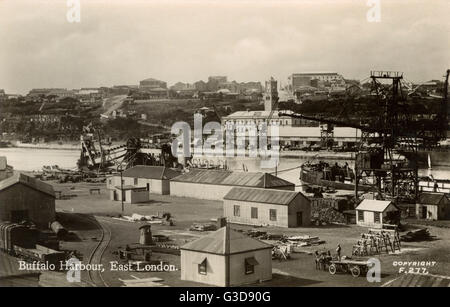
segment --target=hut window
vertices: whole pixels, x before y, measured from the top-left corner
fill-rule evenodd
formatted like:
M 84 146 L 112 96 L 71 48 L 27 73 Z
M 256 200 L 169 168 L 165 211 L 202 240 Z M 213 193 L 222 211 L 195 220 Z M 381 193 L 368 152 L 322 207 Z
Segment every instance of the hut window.
M 234 216 L 239 217 L 240 215 L 240 206 L 238 205 L 234 205 Z
M 251 207 L 251 218 L 253 219 L 257 219 L 258 217 L 258 208 L 254 207 Z
M 109 181 L 109 185 L 112 185 L 112 179 L 109 179 L 108 183 Z
M 276 221 L 277 219 L 277 213 L 276 209 L 270 209 L 269 213 L 270 217 L 270 221 Z
M 245 273 L 246 275 L 251 274 L 255 273 L 254 272 L 255 265 L 257 265 L 259 264 L 255 258 L 254 257 L 250 257 L 245 259 Z
M 198 273 L 202 275 L 207 275 L 207 259 L 205 258 L 202 262 L 198 264 Z
M 364 221 L 364 212 L 360 210 L 358 210 L 358 220 L 360 221 Z
M 381 213 L 377 212 L 374 212 L 374 222 L 376 223 L 380 223 L 381 218 L 380 217 Z
M 137 185 L 138 183 L 138 178 L 134 178 L 134 185 Z

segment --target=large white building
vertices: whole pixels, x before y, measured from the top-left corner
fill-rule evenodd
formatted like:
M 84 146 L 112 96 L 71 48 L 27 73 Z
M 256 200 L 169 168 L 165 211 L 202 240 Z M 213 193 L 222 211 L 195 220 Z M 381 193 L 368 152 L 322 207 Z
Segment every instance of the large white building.
M 278 98 L 277 83 L 272 77 L 266 84 L 266 91 L 264 95 L 264 111 L 238 111 L 221 118 L 221 124 L 223 133 L 225 138 L 232 136 L 237 140 L 239 134 L 244 133 L 247 139 L 246 144 L 253 144 L 250 140 L 252 134 L 248 132 L 252 129 L 256 129 L 260 133 L 261 129 L 266 125 L 268 139 L 272 138 L 272 126 L 278 126 L 278 137 L 280 146 L 306 146 L 313 145 L 322 141 L 323 128 L 316 122 L 279 114 L 289 114 L 293 111 L 278 110 L 277 105 Z M 361 130 L 347 127 L 334 127 L 332 135 L 335 145 L 339 146 L 343 146 L 347 145 L 351 146 L 355 144 L 361 136 Z M 253 141 L 255 145 L 258 141 Z

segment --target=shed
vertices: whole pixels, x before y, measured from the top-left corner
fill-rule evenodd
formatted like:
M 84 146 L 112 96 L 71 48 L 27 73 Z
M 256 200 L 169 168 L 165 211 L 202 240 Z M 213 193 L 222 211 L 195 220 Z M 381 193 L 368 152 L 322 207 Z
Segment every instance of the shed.
M 356 212 L 356 223 L 361 226 L 371 227 L 376 228 L 382 228 L 383 224 L 397 224 L 400 220 L 400 209 L 391 201 L 373 200 L 369 199 L 365 199 L 355 208 Z
M 15 172 L 12 176 L 0 181 L 0 221 L 20 222 L 26 220 L 33 222 L 37 227 L 47 229 L 50 223 L 55 220 L 55 197 L 53 187 L 46 183 L 22 173 Z
M 427 192 L 420 194 L 418 202 L 416 204 L 416 217 L 419 219 L 435 220 L 450 219 L 450 202 L 448 197 L 443 193 L 437 193 Z
M 148 202 L 150 198 L 149 199 L 149 194 L 146 187 L 137 187 L 130 185 L 126 185 L 122 186 L 117 186 L 113 188 L 115 189 L 110 189 L 110 199 L 116 201 L 122 201 L 126 203 L 133 204 L 137 203 Z
M 209 170 L 193 169 L 186 173 L 174 178 L 170 182 L 171 195 L 182 197 L 188 197 L 202 199 L 222 201 L 224 196 L 234 187 L 243 187 L 265 189 L 273 189 L 294 191 L 296 186 L 292 183 L 268 173 L 256 172 L 246 172 L 215 170 Z
M 277 190 L 248 188 L 234 187 L 224 196 L 224 214 L 229 222 L 251 225 L 266 225 L 282 227 L 294 227 L 309 226 L 311 219 L 311 209 L 310 200 L 300 192 Z
M 255 283 L 272 279 L 272 246 L 233 230 L 228 225 L 214 232 L 186 244 L 181 247 L 181 279 L 204 283 L 219 286 L 236 286 Z
M 169 180 L 181 174 L 180 171 L 162 166 L 150 166 L 138 165 L 130 168 L 122 172 L 122 176 L 119 174 L 112 176 L 107 179 L 107 188 L 111 190 L 117 190 L 117 187 L 124 186 L 134 187 L 139 189 L 143 187 L 147 190 L 148 194 L 156 194 L 165 195 L 170 194 L 170 184 Z M 110 195 L 114 195 L 112 191 Z M 121 184 L 121 178 L 123 182 Z M 114 201 L 114 198 L 110 199 Z

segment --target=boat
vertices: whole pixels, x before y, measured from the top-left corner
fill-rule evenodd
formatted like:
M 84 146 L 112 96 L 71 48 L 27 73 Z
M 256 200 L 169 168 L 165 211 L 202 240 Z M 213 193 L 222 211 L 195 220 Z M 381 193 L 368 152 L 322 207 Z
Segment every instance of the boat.
M 325 187 L 340 190 L 355 190 L 355 185 L 354 181 L 355 179 L 354 171 L 346 164 L 342 167 L 337 164 L 331 165 L 325 162 L 319 161 L 318 163 L 312 164 L 308 162 L 301 165 L 300 170 L 300 179 L 303 183 Z M 376 191 L 376 188 L 370 185 L 360 184 L 358 186 L 358 190 L 363 192 Z

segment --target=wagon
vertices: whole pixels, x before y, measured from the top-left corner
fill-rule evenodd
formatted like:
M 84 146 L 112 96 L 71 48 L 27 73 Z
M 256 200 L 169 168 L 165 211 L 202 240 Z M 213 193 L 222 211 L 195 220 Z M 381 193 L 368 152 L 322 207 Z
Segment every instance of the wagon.
M 371 264 L 366 260 L 358 260 L 344 259 L 339 261 L 335 260 L 332 260 L 330 265 L 329 268 L 329 274 L 334 275 L 338 272 L 346 273 L 350 273 L 354 277 L 358 277 L 362 274 L 367 274 L 367 272 L 371 266 Z

